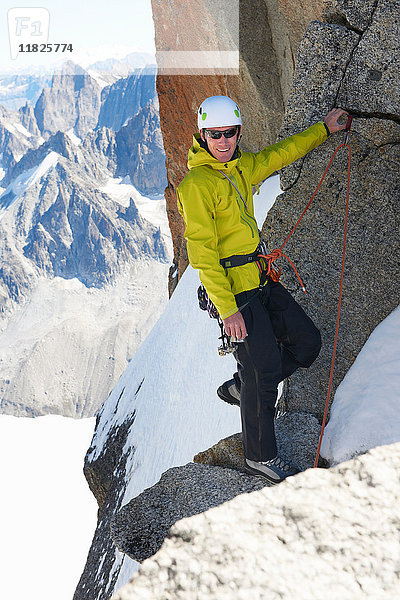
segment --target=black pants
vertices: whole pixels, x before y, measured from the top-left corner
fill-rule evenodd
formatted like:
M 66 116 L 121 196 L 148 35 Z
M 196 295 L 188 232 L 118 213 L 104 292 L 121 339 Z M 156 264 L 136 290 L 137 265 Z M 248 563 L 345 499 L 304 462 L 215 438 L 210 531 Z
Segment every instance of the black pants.
M 277 453 L 274 425 L 274 415 L 278 383 L 293 373 L 299 367 L 309 367 L 318 356 L 321 345 L 320 333 L 311 320 L 284 287 L 279 283 L 269 281 L 261 293 L 241 310 L 248 334 L 244 342 L 238 343 L 235 354 L 241 384 L 240 399 L 244 452 L 246 458 L 256 461 L 265 461 L 275 457 Z M 257 290 L 250 290 L 237 295 L 236 300 L 239 307 L 255 294 Z

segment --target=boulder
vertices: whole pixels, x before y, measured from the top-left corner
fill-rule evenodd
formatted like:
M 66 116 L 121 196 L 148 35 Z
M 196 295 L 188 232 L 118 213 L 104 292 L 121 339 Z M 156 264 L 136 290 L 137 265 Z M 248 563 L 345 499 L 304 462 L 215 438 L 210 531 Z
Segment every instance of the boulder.
M 164 473 L 159 482 L 132 500 L 118 512 L 111 522 L 111 536 L 119 551 L 140 562 L 156 553 L 161 546 L 171 526 L 182 518 L 201 513 L 214 506 L 218 506 L 242 493 L 256 490 L 268 485 L 266 481 L 234 469 L 198 464 L 188 463 L 187 465 L 173 468 Z
M 220 441 L 210 449 L 196 455 L 193 463 L 170 469 L 162 476 L 159 482 L 133 499 L 118 512 L 111 522 L 111 534 L 114 542 L 120 551 L 126 553 L 131 558 L 140 562 L 154 554 L 161 546 L 171 526 L 180 519 L 203 512 L 214 506 L 219 505 L 245 492 L 249 492 L 269 485 L 264 479 L 248 475 L 243 469 L 243 448 L 241 434 L 236 434 Z M 320 427 L 316 419 L 309 415 L 298 413 L 279 417 L 276 421 L 277 442 L 280 455 L 296 464 L 300 469 L 305 470 L 313 465 Z
M 159 551 L 143 563 L 128 585 L 112 596 L 112 600 L 147 600 L 158 598 L 169 600 L 223 600 L 255 598 L 308 600 L 322 597 L 328 600 L 389 600 L 397 597 L 400 584 L 398 565 L 399 549 L 394 531 L 400 521 L 400 444 L 378 448 L 329 470 L 312 469 L 288 479 L 278 486 L 243 494 L 222 505 L 178 522 L 170 530 L 168 537 Z

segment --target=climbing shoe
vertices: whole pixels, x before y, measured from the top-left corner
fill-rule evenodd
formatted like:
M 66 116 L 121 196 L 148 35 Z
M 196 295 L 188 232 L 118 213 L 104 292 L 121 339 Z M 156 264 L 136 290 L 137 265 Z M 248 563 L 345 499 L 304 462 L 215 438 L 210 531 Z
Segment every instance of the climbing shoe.
M 223 383 L 217 390 L 217 395 L 224 401 L 232 405 L 240 406 L 240 391 L 237 386 L 234 378 Z
M 250 474 L 263 477 L 268 480 L 271 484 L 275 484 L 279 483 L 288 477 L 296 474 L 301 471 L 277 455 L 275 458 L 262 462 L 253 461 L 245 458 L 245 471 Z

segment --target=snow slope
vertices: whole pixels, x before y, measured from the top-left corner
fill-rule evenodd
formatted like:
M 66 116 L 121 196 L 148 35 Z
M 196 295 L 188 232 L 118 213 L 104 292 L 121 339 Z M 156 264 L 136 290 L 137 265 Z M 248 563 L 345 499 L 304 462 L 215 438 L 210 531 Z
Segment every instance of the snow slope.
M 1 598 L 40 600 L 71 600 L 82 570 L 96 524 L 97 503 L 89 490 L 82 471 L 84 456 L 94 429 L 95 419 L 74 420 L 52 415 L 33 419 L 26 419 L 0 415 L 0 476 L 3 491 L 0 495 L 0 530 Z

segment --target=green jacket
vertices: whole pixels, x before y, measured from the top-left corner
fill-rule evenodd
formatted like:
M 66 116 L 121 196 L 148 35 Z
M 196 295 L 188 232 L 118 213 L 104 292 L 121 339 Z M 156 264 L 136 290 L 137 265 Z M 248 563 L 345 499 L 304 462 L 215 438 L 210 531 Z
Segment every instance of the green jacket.
M 252 187 L 263 181 L 275 171 L 288 165 L 319 145 L 327 139 L 327 134 L 324 124 L 320 121 L 299 134 L 295 134 L 256 153 L 239 151 L 236 158 L 224 163 L 220 162 L 201 146 L 199 133 L 194 135 L 192 148 L 189 150 L 188 163 L 189 172 L 177 188 L 177 200 L 179 212 L 183 217 L 186 226 L 185 233 L 190 264 L 199 271 L 200 279 L 223 319 L 238 311 L 234 295 L 259 286 L 259 273 L 257 265 L 253 263 L 224 270 L 218 260 L 237 254 L 248 254 L 255 250 L 259 242 L 259 233 L 254 215 Z M 243 198 L 244 202 L 233 185 L 219 170 L 224 172 L 235 184 Z

